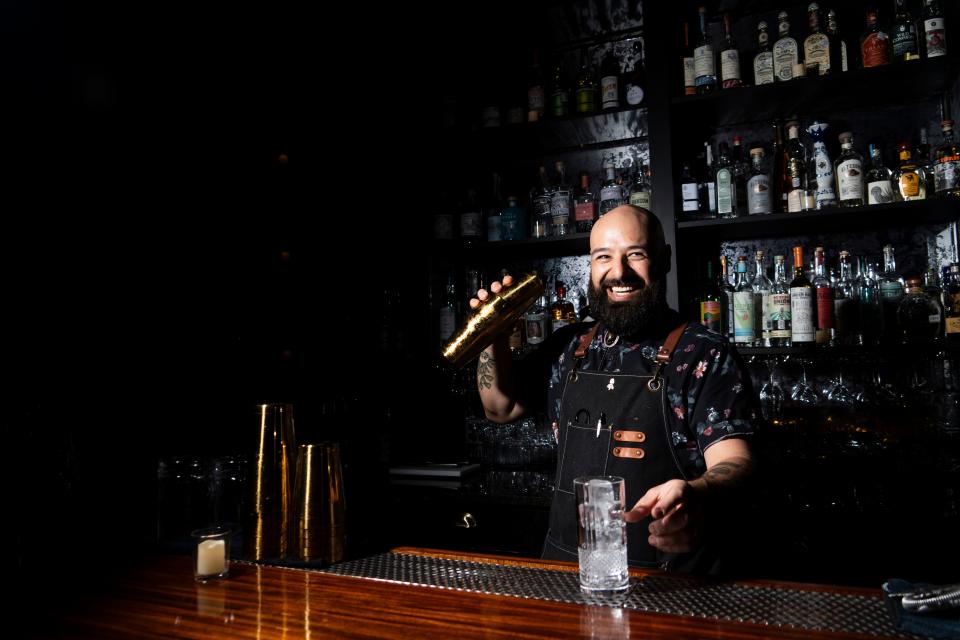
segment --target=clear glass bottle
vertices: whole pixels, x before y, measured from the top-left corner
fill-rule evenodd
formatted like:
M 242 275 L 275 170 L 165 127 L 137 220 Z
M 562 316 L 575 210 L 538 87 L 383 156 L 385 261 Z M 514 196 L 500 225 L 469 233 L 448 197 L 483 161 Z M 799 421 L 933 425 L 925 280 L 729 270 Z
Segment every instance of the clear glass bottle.
M 650 189 L 649 167 L 642 164 L 638 164 L 634 179 L 630 189 L 629 202 L 630 204 L 650 210 L 652 193 Z
M 719 53 L 721 72 L 721 85 L 723 89 L 737 88 L 742 86 L 741 74 L 739 56 L 739 51 L 736 43 L 733 38 L 731 23 L 731 16 L 729 12 L 725 12 L 723 16 L 724 30 L 724 35 L 725 39 Z
M 787 122 L 788 132 L 788 141 L 786 146 L 787 162 L 784 189 L 787 194 L 787 212 L 799 212 L 803 210 L 804 204 L 804 188 L 806 181 L 806 152 L 799 138 L 799 126 L 796 121 Z
M 806 343 L 814 343 L 816 336 L 815 332 L 816 304 L 813 285 L 807 277 L 804 271 L 805 267 L 802 247 L 796 245 L 793 249 L 794 269 L 794 277 L 790 284 L 791 326 L 791 339 L 794 346 Z
M 849 252 L 841 249 L 839 256 L 840 270 L 839 279 L 835 287 L 834 296 L 834 314 L 836 342 L 842 345 L 858 344 L 859 328 L 859 311 L 857 303 L 858 292 L 856 282 L 853 277 L 853 266 Z
M 758 147 L 750 150 L 751 162 L 750 174 L 747 184 L 748 213 L 751 215 L 772 213 L 772 203 L 771 182 L 764 163 L 764 150 Z
M 893 246 L 888 244 L 883 247 L 884 269 L 879 279 L 880 298 L 885 330 L 884 339 L 888 342 L 895 342 L 897 338 L 898 325 L 897 318 L 897 311 L 904 294 L 904 282 L 897 270 L 894 250 Z
M 824 251 L 823 247 L 815 247 L 815 276 L 813 282 L 816 299 L 816 344 L 823 346 L 832 346 L 835 342 L 835 290 L 826 272 Z
M 945 35 L 945 28 L 944 15 L 941 7 L 940 0 L 925 0 L 922 17 L 924 25 L 926 57 L 930 58 L 937 57 L 946 55 L 947 49 Z
M 937 197 L 960 198 L 960 145 L 954 141 L 953 132 L 954 121 L 947 119 L 940 124 L 943 135 L 943 143 L 936 149 L 934 161 L 934 172 L 935 192 Z
M 717 213 L 719 218 L 730 218 L 738 216 L 736 192 L 736 168 L 730 157 L 727 142 L 719 142 L 719 156 L 714 181 L 716 186 L 717 202 Z
M 564 161 L 556 161 L 555 166 L 558 177 L 556 188 L 553 192 L 551 198 L 551 212 L 553 225 L 552 234 L 558 236 L 567 235 L 570 231 L 573 207 L 572 202 L 572 187 L 569 183 L 566 174 L 566 166 Z
M 501 211 L 501 223 L 502 227 L 501 231 L 502 239 L 508 241 L 525 239 L 527 236 L 526 212 L 519 205 L 519 199 L 513 195 L 508 195 L 507 200 L 507 206 Z
M 580 185 L 574 200 L 574 206 L 576 226 L 577 232 L 582 233 L 589 232 L 592 228 L 594 223 L 598 217 L 597 199 L 590 187 L 590 174 L 586 171 L 581 171 L 579 178 Z
M 755 85 L 770 84 L 774 83 L 774 66 L 773 53 L 769 41 L 768 26 L 765 21 L 760 21 L 757 26 L 758 32 L 758 50 L 753 59 L 753 65 Z
M 867 68 L 890 64 L 890 43 L 888 34 L 880 27 L 877 8 L 869 7 L 866 13 L 866 28 L 860 40 L 862 67 Z
M 546 311 L 547 303 L 545 294 L 535 302 L 527 311 L 524 316 L 525 329 L 524 334 L 526 344 L 533 346 L 543 343 L 550 330 Z
M 906 292 L 897 309 L 896 315 L 903 342 L 909 344 L 929 344 L 934 342 L 939 338 L 941 325 L 940 308 L 923 290 L 923 280 L 919 278 L 911 278 L 906 281 Z
M 706 13 L 706 7 L 701 5 L 698 9 L 700 32 L 700 36 L 697 46 L 694 50 L 694 60 L 696 93 L 699 95 L 714 92 L 717 87 L 716 66 L 714 48 L 707 26 Z
M 734 137 L 731 160 L 734 167 L 736 206 L 737 215 L 745 215 L 748 211 L 747 182 L 750 176 L 751 166 L 749 161 L 744 154 L 743 143 L 743 138 L 739 135 Z
M 808 7 L 808 21 L 810 33 L 804 40 L 804 60 L 809 76 L 812 70 L 815 64 L 819 75 L 827 75 L 830 70 L 830 37 L 820 29 L 820 11 L 818 3 L 810 3 Z
M 734 343 L 751 346 L 755 344 L 755 310 L 754 293 L 747 272 L 746 256 L 739 256 L 737 264 L 737 278 L 734 288 L 733 300 L 734 312 Z
M 861 155 L 853 149 L 853 137 L 851 132 L 845 132 L 838 135 L 842 151 L 835 161 L 834 166 L 834 172 L 837 179 L 838 205 L 842 207 L 855 207 L 864 205 L 863 159 Z
M 701 211 L 706 218 L 717 218 L 717 199 L 712 146 L 708 140 L 704 144 L 705 148 L 704 155 L 704 162 L 701 168 L 701 177 L 698 184 Z
M 700 210 L 699 191 L 698 183 L 691 171 L 691 166 L 689 162 L 684 162 L 680 178 L 682 208 L 685 218 L 690 219 L 701 217 L 699 214 Z
M 778 254 L 774 259 L 775 273 L 769 296 L 764 303 L 764 314 L 767 319 L 764 325 L 769 325 L 769 347 L 789 347 L 791 343 L 791 320 L 790 283 L 787 278 L 785 260 L 784 256 Z
M 871 205 L 891 203 L 899 199 L 899 190 L 894 190 L 891 178 L 891 171 L 884 166 L 881 151 L 875 144 L 869 144 L 869 150 L 871 161 L 871 166 L 866 175 L 866 184 L 867 204 Z
M 600 190 L 599 215 L 601 216 L 624 203 L 622 188 L 617 180 L 616 170 L 613 161 L 608 161 L 605 166 L 606 177 Z
M 879 281 L 876 264 L 872 263 L 868 265 L 865 258 L 861 256 L 859 260 L 859 274 L 856 282 L 857 292 L 859 327 L 858 343 L 865 346 L 875 346 L 879 344 L 884 334 L 885 327 L 882 303 L 880 298 Z
M 550 181 L 545 166 L 539 166 L 538 184 L 530 196 L 533 207 L 531 223 L 531 237 L 540 238 L 552 235 L 552 194 L 553 186 Z
M 767 303 L 771 295 L 773 284 L 766 274 L 766 268 L 764 263 L 765 253 L 761 249 L 755 252 L 755 274 L 751 285 L 754 293 L 754 303 L 755 307 L 754 316 L 755 334 L 754 341 L 756 346 L 771 346 L 771 323 L 769 315 L 769 309 Z
M 926 198 L 926 174 L 922 166 L 913 160 L 911 145 L 906 142 L 898 144 L 900 163 L 898 168 L 894 173 L 894 180 L 902 200 L 922 200 Z
M 793 79 L 793 68 L 799 61 L 799 49 L 796 40 L 790 36 L 790 29 L 789 16 L 785 11 L 781 11 L 778 16 L 778 28 L 779 36 L 773 46 L 774 68 L 775 81 L 787 81 Z

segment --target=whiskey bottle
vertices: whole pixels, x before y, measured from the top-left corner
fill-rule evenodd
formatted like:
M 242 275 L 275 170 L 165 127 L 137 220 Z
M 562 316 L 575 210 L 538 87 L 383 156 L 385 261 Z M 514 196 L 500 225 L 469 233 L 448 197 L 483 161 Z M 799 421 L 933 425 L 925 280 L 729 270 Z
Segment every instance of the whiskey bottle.
M 813 285 L 804 273 L 803 248 L 797 245 L 793 248 L 794 268 L 794 277 L 790 284 L 791 332 L 791 344 L 796 345 L 815 342 L 815 329 L 815 317 L 816 309 Z
M 769 347 L 789 347 L 791 343 L 791 318 L 790 285 L 786 275 L 785 258 L 781 255 L 776 255 L 774 259 L 775 277 L 768 297 L 765 297 L 764 306 L 764 311 L 769 327 Z
M 739 256 L 737 264 L 737 279 L 735 284 L 733 297 L 734 315 L 734 343 L 752 346 L 755 342 L 755 307 L 753 290 L 747 274 L 746 256 Z
M 869 150 L 872 164 L 866 175 L 867 205 L 893 203 L 900 193 L 893 189 L 890 170 L 883 165 L 880 148 L 873 144 L 869 144 Z
M 762 148 L 754 148 L 750 150 L 751 160 L 751 169 L 747 187 L 748 211 L 749 215 L 772 213 L 771 182 L 764 165 L 764 152 Z
M 811 74 L 811 69 L 816 68 L 819 75 L 827 75 L 830 70 L 830 39 L 827 34 L 820 30 L 820 10 L 817 3 L 811 3 L 808 7 L 808 21 L 810 33 L 804 40 L 804 59 L 808 76 Z
M 758 30 L 758 51 L 753 60 L 754 77 L 755 85 L 770 84 L 774 82 L 774 64 L 773 53 L 771 49 L 769 41 L 768 26 L 765 21 L 760 21 L 757 26 Z
M 786 147 L 787 163 L 786 161 L 783 191 L 787 196 L 787 212 L 799 212 L 803 210 L 804 200 L 804 186 L 806 175 L 806 158 L 805 150 L 798 137 L 799 126 L 796 121 L 787 122 L 788 132 L 788 141 Z
M 826 272 L 824 252 L 823 247 L 815 247 L 815 275 L 813 283 L 816 297 L 816 344 L 823 346 L 832 346 L 835 341 L 834 331 L 835 327 L 834 312 L 835 293 L 834 288 Z
M 842 207 L 853 207 L 862 206 L 864 202 L 863 193 L 863 164 L 862 157 L 853 148 L 853 138 L 851 132 L 845 132 L 838 135 L 842 150 L 835 162 L 835 174 L 837 178 L 837 183 L 839 200 L 838 204 Z
M 877 8 L 869 7 L 866 14 L 866 28 L 860 40 L 862 67 L 867 68 L 889 64 L 890 58 L 889 38 L 886 32 L 882 30 L 879 24 Z
M 689 23 L 685 21 L 683 26 L 684 32 L 683 64 L 684 80 L 684 95 L 697 95 L 695 65 L 695 59 L 692 51 L 690 47 L 689 30 Z
M 894 175 L 894 179 L 901 198 L 906 201 L 913 200 L 922 200 L 926 198 L 926 174 L 922 166 L 913 161 L 911 146 L 908 142 L 903 142 L 898 145 L 900 164 Z
M 698 9 L 700 29 L 700 37 L 697 46 L 694 50 L 694 59 L 696 94 L 702 94 L 710 93 L 716 90 L 717 83 L 715 57 L 712 40 L 708 31 L 706 17 L 706 7 L 701 5 Z
M 784 81 L 793 79 L 793 68 L 799 61 L 799 55 L 797 41 L 789 35 L 790 28 L 789 17 L 785 11 L 781 11 L 778 16 L 778 28 L 779 36 L 773 47 L 774 67 L 775 80 Z
M 598 219 L 597 210 L 597 204 L 596 195 L 590 190 L 590 177 L 588 172 L 582 171 L 579 177 L 579 181 L 580 185 L 574 200 L 575 219 L 577 232 L 582 233 L 588 232 L 592 229 L 594 222 Z
M 550 308 L 549 314 L 552 326 L 552 331 L 555 332 L 562 327 L 578 321 L 577 315 L 572 303 L 566 299 L 566 288 L 563 282 L 557 281 L 555 286 L 556 298 Z
M 742 86 L 741 72 L 740 68 L 739 53 L 736 42 L 732 38 L 731 17 L 729 12 L 725 12 L 723 17 L 725 41 L 720 50 L 719 54 L 721 70 L 721 80 L 723 89 L 736 88 Z
M 943 143 L 936 149 L 934 165 L 935 191 L 937 197 L 947 197 L 956 198 L 960 197 L 960 146 L 953 139 L 953 129 L 954 121 L 945 119 L 941 124 L 941 129 L 943 133 Z
M 944 16 L 939 0 L 925 0 L 922 17 L 924 24 L 926 51 L 926 56 L 929 58 L 937 57 L 946 55 L 947 51 Z
M 524 316 L 525 332 L 525 340 L 528 345 L 537 345 L 542 343 L 550 330 L 546 312 L 546 296 L 542 296 L 528 309 Z
M 620 108 L 619 96 L 620 63 L 615 56 L 612 43 L 601 62 L 600 84 L 601 100 L 601 106 L 603 110 Z
M 916 24 L 906 6 L 905 0 L 895 0 L 895 6 L 896 10 L 891 37 L 892 57 L 894 61 L 900 61 L 919 60 L 919 49 Z

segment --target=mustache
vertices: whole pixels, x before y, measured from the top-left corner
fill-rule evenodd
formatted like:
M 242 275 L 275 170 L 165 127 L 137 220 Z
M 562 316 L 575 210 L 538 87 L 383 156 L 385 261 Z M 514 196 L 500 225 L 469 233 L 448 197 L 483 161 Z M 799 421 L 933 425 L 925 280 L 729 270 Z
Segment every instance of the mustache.
M 625 286 L 646 285 L 647 283 L 642 278 L 636 277 L 638 278 L 629 278 L 625 279 L 619 278 L 613 279 L 615 278 L 605 279 L 601 280 L 600 284 L 602 287 Z

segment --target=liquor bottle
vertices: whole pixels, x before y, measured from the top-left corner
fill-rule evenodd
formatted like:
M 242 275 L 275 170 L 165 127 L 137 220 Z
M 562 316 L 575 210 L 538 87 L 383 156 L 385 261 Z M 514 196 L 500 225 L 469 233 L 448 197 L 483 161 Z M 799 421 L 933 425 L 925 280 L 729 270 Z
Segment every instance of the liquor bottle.
M 893 203 L 899 192 L 894 190 L 890 170 L 883 165 L 880 148 L 873 144 L 869 144 L 869 150 L 872 164 L 866 175 L 867 205 Z
M 723 89 L 736 88 L 742 86 L 742 83 L 738 47 L 732 36 L 731 17 L 729 12 L 725 12 L 723 16 L 725 40 L 721 48 L 719 53 L 721 72 L 721 85 Z
M 755 254 L 755 274 L 751 285 L 754 295 L 754 328 L 755 332 L 754 341 L 756 346 L 771 347 L 771 330 L 772 324 L 770 320 L 768 303 L 772 294 L 773 284 L 766 274 L 766 268 L 764 262 L 765 252 L 758 249 Z
M 576 227 L 576 231 L 580 233 L 588 232 L 592 229 L 594 222 L 598 219 L 596 195 L 590 190 L 590 177 L 588 172 L 582 171 L 579 176 L 579 182 L 580 186 L 574 200 L 574 204 Z
M 619 99 L 619 88 L 620 64 L 615 55 L 612 43 L 601 62 L 600 79 L 601 106 L 603 110 L 619 108 L 620 104 Z
M 567 75 L 561 58 L 558 58 L 554 68 L 550 98 L 550 115 L 554 117 L 561 117 L 566 116 L 570 113 L 569 104 L 569 97 L 570 93 Z
M 691 166 L 689 162 L 685 162 L 682 167 L 680 179 L 682 207 L 685 217 L 689 219 L 700 217 L 700 203 L 698 195 L 698 184 L 691 171 Z
M 816 175 L 815 196 L 816 209 L 820 210 L 835 205 L 837 200 L 835 186 L 833 164 L 830 160 L 825 141 L 826 132 L 828 128 L 827 124 L 819 121 L 815 121 L 806 129 L 813 142 L 813 149 L 812 160 Z M 813 184 L 808 187 L 813 191 Z
M 900 164 L 893 177 L 902 200 L 921 200 L 926 198 L 926 174 L 923 167 L 913 161 L 910 143 L 903 142 L 898 145 Z
M 946 55 L 947 51 L 944 15 L 940 4 L 940 0 L 925 0 L 922 17 L 924 24 L 926 51 L 926 57 L 931 58 Z
M 857 341 L 860 345 L 869 346 L 874 346 L 878 345 L 884 332 L 884 318 L 880 299 L 879 282 L 876 272 L 876 265 L 872 263 L 868 266 L 865 258 L 861 256 L 858 260 L 858 268 L 859 274 L 856 281 L 858 316 L 858 330 Z
M 495 172 L 492 175 L 492 185 L 488 202 L 486 208 L 486 238 L 487 242 L 498 242 L 502 240 L 502 221 L 501 214 L 503 207 L 503 201 L 501 197 L 501 179 L 499 173 Z
M 735 316 L 734 307 L 734 296 L 735 290 L 730 282 L 728 272 L 728 263 L 725 255 L 720 255 L 721 272 L 719 278 L 718 286 L 721 292 L 722 312 L 722 329 L 721 333 L 731 340 L 734 339 Z
M 820 10 L 817 3 L 811 3 L 808 7 L 808 21 L 810 33 L 804 40 L 804 62 L 807 68 L 807 74 L 811 75 L 811 69 L 816 65 L 818 75 L 827 75 L 830 70 L 830 37 L 820 29 Z
M 709 330 L 719 333 L 722 331 L 722 319 L 723 315 L 722 306 L 722 293 L 717 284 L 717 279 L 714 273 L 714 265 L 713 260 L 706 260 L 706 278 L 699 299 L 699 322 Z
M 729 156 L 727 142 L 719 142 L 719 156 L 714 181 L 716 186 L 717 202 L 717 213 L 719 218 L 732 218 L 738 215 L 736 198 L 735 175 L 735 168 Z
M 601 188 L 599 206 L 599 215 L 601 216 L 613 209 L 623 204 L 623 194 L 621 186 L 617 183 L 616 169 L 612 161 L 608 161 L 605 165 L 606 177 Z
M 546 168 L 542 166 L 539 169 L 538 185 L 531 195 L 532 206 L 533 210 L 531 224 L 531 237 L 540 238 L 552 235 L 552 186 L 548 177 Z
M 735 136 L 734 138 L 731 161 L 734 168 L 734 181 L 736 201 L 736 208 L 737 215 L 745 215 L 748 211 L 748 204 L 747 183 L 749 179 L 751 170 L 751 164 L 746 158 L 743 151 L 743 140 L 741 136 Z
M 816 310 L 813 285 L 804 273 L 805 264 L 804 264 L 802 247 L 796 245 L 793 249 L 794 267 L 794 277 L 790 284 L 791 330 L 791 345 L 797 345 L 807 343 L 813 343 L 815 339 L 815 317 Z
M 915 150 L 913 157 L 914 162 L 919 166 L 923 168 L 926 178 L 925 183 L 925 191 L 931 198 L 935 193 L 935 181 L 934 166 L 931 160 L 931 146 L 928 141 L 928 135 L 926 126 L 921 126 L 919 132 L 920 141 Z
M 896 13 L 891 32 L 891 39 L 892 57 L 894 61 L 900 61 L 919 60 L 919 48 L 916 25 L 906 6 L 905 0 L 895 0 Z
M 535 50 L 532 56 L 532 61 L 527 84 L 527 104 L 528 108 L 527 117 L 528 121 L 533 122 L 542 119 L 544 113 L 545 103 L 545 94 L 543 80 L 543 76 L 539 62 L 539 58 Z
M 889 64 L 890 58 L 889 38 L 886 32 L 882 30 L 879 24 L 877 8 L 869 7 L 866 14 L 866 29 L 861 37 L 860 42 L 862 66 L 868 68 Z
M 786 147 L 787 163 L 786 161 L 783 190 L 787 196 L 787 212 L 799 212 L 803 210 L 804 200 L 804 186 L 806 171 L 806 158 L 805 150 L 798 137 L 799 126 L 796 121 L 787 122 L 788 132 L 788 141 Z
M 949 197 L 956 198 L 960 197 L 960 146 L 954 141 L 953 134 L 954 121 L 947 119 L 940 124 L 943 135 L 943 143 L 936 149 L 934 165 L 935 192 L 937 197 Z
M 695 65 L 695 60 L 691 49 L 689 35 L 689 22 L 684 22 L 684 40 L 683 57 L 684 87 L 684 95 L 697 95 Z
M 845 132 L 838 135 L 842 150 L 835 162 L 835 174 L 837 178 L 837 188 L 839 199 L 839 207 L 851 207 L 862 206 L 864 202 L 863 175 L 863 159 L 853 148 L 853 137 L 851 132 Z
M 785 191 L 787 159 L 785 146 L 783 140 L 781 128 L 779 121 L 773 121 L 773 137 L 771 159 L 772 167 L 770 173 L 770 181 L 772 189 L 772 211 L 778 213 L 787 211 L 787 191 Z
M 834 291 L 834 314 L 836 343 L 843 345 L 857 344 L 859 313 L 857 302 L 857 286 L 852 274 L 853 265 L 848 251 L 842 250 L 839 255 L 840 269 L 840 275 Z
M 476 190 L 469 188 L 460 216 L 460 234 L 461 240 L 465 247 L 470 248 L 475 246 L 481 241 L 484 224 L 482 209 L 478 199 Z
M 737 279 L 734 288 L 733 300 L 734 312 L 734 343 L 752 346 L 755 341 L 755 307 L 753 290 L 747 274 L 746 256 L 739 256 L 736 269 Z
M 816 297 L 816 343 L 825 347 L 833 344 L 835 339 L 834 332 L 835 323 L 834 318 L 834 301 L 835 297 L 834 288 L 826 273 L 823 247 L 815 247 L 815 275 L 813 283 Z
M 697 95 L 710 93 L 716 90 L 717 84 L 715 58 L 713 44 L 707 28 L 706 13 L 706 7 L 701 5 L 698 9 L 700 29 L 700 37 L 697 46 L 694 50 L 695 82 Z
M 624 74 L 623 84 L 624 101 L 628 106 L 638 107 L 642 104 L 645 96 L 646 79 L 645 74 L 643 50 L 643 41 L 638 39 L 633 42 L 633 65 L 630 71 Z
M 762 148 L 754 148 L 750 150 L 751 162 L 750 176 L 747 185 L 748 211 L 749 215 L 772 213 L 771 182 L 764 165 L 764 152 Z
M 546 310 L 547 305 L 546 296 L 544 295 L 537 300 L 527 311 L 524 316 L 525 330 L 525 340 L 527 344 L 532 346 L 540 344 L 545 340 L 547 335 L 550 330 Z
M 960 341 L 960 265 L 953 263 L 944 282 L 943 292 L 944 330 L 946 341 L 953 343 Z
M 774 82 L 774 64 L 773 53 L 769 41 L 768 26 L 765 21 L 760 21 L 757 26 L 758 32 L 758 51 L 754 57 L 753 61 L 754 77 L 755 85 L 770 84 Z
M 778 25 L 779 36 L 773 47 L 774 65 L 774 71 L 775 79 L 779 81 L 787 81 L 793 79 L 793 68 L 799 61 L 799 55 L 797 41 L 789 35 L 790 27 L 788 15 L 785 11 L 781 11 L 778 16 L 779 27 Z
M 897 272 L 894 252 L 894 248 L 890 244 L 883 246 L 884 270 L 879 279 L 880 300 L 885 332 L 883 337 L 886 342 L 897 342 L 898 336 L 897 310 L 904 294 L 904 282 Z
M 714 166 L 712 147 L 709 141 L 704 143 L 705 148 L 704 161 L 701 173 L 701 178 L 699 182 L 699 189 L 701 212 L 708 218 L 717 218 L 717 199 Z
M 566 288 L 563 282 L 557 281 L 555 286 L 556 298 L 554 302 L 550 307 L 549 315 L 551 320 L 552 327 L 552 331 L 555 332 L 562 327 L 578 321 L 577 315 L 572 303 L 566 299 Z
M 651 207 L 651 195 L 649 175 L 649 168 L 642 164 L 638 164 L 634 179 L 630 189 L 629 202 L 631 204 L 649 210 Z
M 457 328 L 457 297 L 454 279 L 454 275 L 451 271 L 448 275 L 443 303 L 439 311 L 439 342 L 442 344 L 447 341 Z
M 778 254 L 774 259 L 775 273 L 769 296 L 764 300 L 764 312 L 769 324 L 769 347 L 791 347 L 791 318 L 790 283 L 787 279 L 785 260 L 784 256 Z
M 846 72 L 848 69 L 848 58 L 847 45 L 840 33 L 836 13 L 832 8 L 828 12 L 828 22 L 827 33 L 830 40 L 830 71 L 833 73 Z
M 501 236 L 504 241 L 509 241 L 525 239 L 527 235 L 526 231 L 527 227 L 526 213 L 519 205 L 519 199 L 513 194 L 507 196 L 507 205 L 502 211 L 500 215 L 501 219 Z
M 897 320 L 903 342 L 914 345 L 934 343 L 939 337 L 941 328 L 940 306 L 924 292 L 922 278 L 909 278 L 906 282 L 906 292 L 897 309 Z
M 552 235 L 559 236 L 569 234 L 573 208 L 572 203 L 572 188 L 566 177 L 566 166 L 564 161 L 555 161 L 558 178 L 556 188 L 553 192 L 551 197 Z
M 580 53 L 580 67 L 578 72 L 576 94 L 576 113 L 581 114 L 588 114 L 596 111 L 596 84 L 586 47 L 582 47 Z

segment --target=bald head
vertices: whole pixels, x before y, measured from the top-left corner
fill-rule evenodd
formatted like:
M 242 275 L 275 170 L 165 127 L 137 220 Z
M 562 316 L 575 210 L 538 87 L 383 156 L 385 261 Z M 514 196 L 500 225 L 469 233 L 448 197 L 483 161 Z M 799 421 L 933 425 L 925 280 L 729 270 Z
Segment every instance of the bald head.
M 645 208 L 627 204 L 619 206 L 603 215 L 594 225 L 590 237 L 590 247 L 592 260 L 598 250 L 611 250 L 616 243 L 626 246 L 640 245 L 647 252 L 649 260 L 655 264 L 657 273 L 665 273 L 664 260 L 669 261 L 669 255 L 664 250 L 666 244 L 662 225 L 657 217 Z

